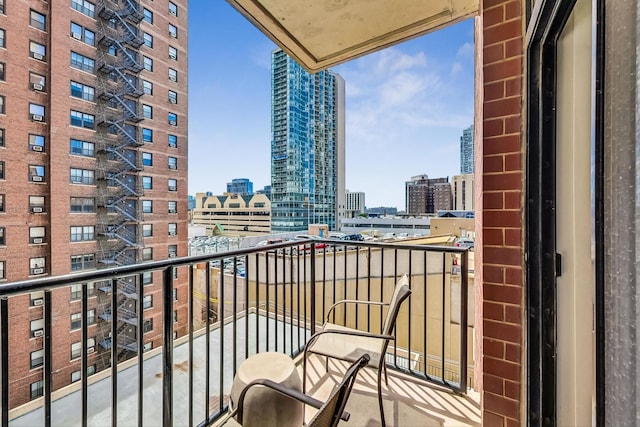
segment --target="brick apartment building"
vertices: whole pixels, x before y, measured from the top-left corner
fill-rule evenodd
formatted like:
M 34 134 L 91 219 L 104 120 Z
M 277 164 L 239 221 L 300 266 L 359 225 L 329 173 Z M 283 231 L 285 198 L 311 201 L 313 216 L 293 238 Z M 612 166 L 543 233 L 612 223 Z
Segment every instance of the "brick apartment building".
M 418 215 L 431 213 L 435 213 L 439 210 L 447 210 L 451 209 L 452 200 L 451 195 L 451 186 L 447 177 L 439 178 L 430 178 L 426 175 L 419 175 L 413 177 L 405 183 L 406 213 L 410 215 Z
M 87 0 L 0 2 L 0 280 L 13 281 L 187 255 L 187 0 L 136 1 Z M 10 298 L 12 333 L 10 347 L 10 406 L 15 407 L 43 395 L 43 324 L 42 293 Z M 111 282 L 88 284 L 88 370 L 90 374 L 110 366 L 111 322 L 118 321 L 118 330 L 128 331 L 118 346 L 119 361 L 136 355 L 135 293 L 138 277 L 119 280 L 118 313 L 110 313 Z M 53 391 L 80 379 L 82 286 L 57 289 L 52 292 L 54 351 L 53 361 Z M 140 278 L 144 285 L 144 349 L 161 345 L 161 302 L 160 273 Z M 174 294 L 177 321 L 176 334 L 183 335 L 186 327 L 186 288 L 177 284 Z M 181 272 L 176 283 L 185 283 L 186 272 Z

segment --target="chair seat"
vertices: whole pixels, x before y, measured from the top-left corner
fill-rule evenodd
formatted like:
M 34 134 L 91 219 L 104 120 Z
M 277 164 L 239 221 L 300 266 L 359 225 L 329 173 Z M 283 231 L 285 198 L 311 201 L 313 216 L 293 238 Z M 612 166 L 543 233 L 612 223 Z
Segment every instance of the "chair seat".
M 329 334 L 321 334 L 318 338 L 308 349 L 308 351 L 319 355 L 326 356 L 352 362 L 356 361 L 364 354 L 369 354 L 370 359 L 367 365 L 377 367 L 379 363 L 382 339 L 379 338 L 327 333 Z M 326 323 L 321 331 L 329 331 L 327 330 L 353 332 L 358 330 L 331 323 Z

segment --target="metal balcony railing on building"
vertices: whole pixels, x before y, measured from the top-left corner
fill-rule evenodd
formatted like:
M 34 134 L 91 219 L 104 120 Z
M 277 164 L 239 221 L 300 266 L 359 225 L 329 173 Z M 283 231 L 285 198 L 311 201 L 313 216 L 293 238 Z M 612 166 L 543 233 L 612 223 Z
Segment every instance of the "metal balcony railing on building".
M 331 306 L 342 298 L 387 302 L 400 275 L 408 274 L 412 295 L 398 315 L 395 348 L 389 348 L 385 357 L 390 377 L 394 369 L 412 377 L 410 388 L 415 391 L 419 380 L 434 382 L 464 394 L 472 381 L 472 353 L 469 308 L 469 251 L 457 247 L 361 242 L 326 240 L 303 240 L 241 250 L 128 265 L 66 276 L 0 284 L 0 380 L 3 393 L 0 398 L 0 410 L 2 426 L 20 412 L 22 425 L 39 424 L 44 411 L 44 425 L 86 425 L 119 416 L 139 425 L 208 425 L 225 413 L 233 376 L 241 362 L 252 354 L 267 351 L 282 352 L 294 357 L 300 354 L 307 340 L 323 322 Z M 59 334 L 69 334 L 67 329 L 52 328 L 54 313 L 52 307 L 55 292 L 65 293 L 71 285 L 82 284 L 82 336 L 88 340 L 87 305 L 87 282 L 107 280 L 112 285 L 100 284 L 100 313 L 118 313 L 118 321 L 104 321 L 104 333 L 95 336 L 109 367 L 90 380 L 87 369 L 94 356 L 83 346 L 81 356 L 81 379 L 75 386 L 57 390 L 68 383 L 68 372 L 53 355 Z M 16 313 L 24 311 L 23 300 L 12 296 L 44 291 L 43 318 L 44 329 L 43 348 L 45 364 L 42 368 L 43 399 L 29 403 L 33 413 L 20 408 L 10 411 L 9 366 L 17 355 L 14 350 L 18 329 L 9 327 Z M 162 342 L 142 357 L 152 334 L 145 334 L 144 306 L 148 287 L 142 285 L 146 274 L 161 271 L 161 293 L 154 292 L 155 301 L 162 306 L 162 316 L 154 319 L 155 327 L 162 331 Z M 330 320 L 334 323 L 369 332 L 380 330 L 385 313 L 381 307 L 335 309 Z M 90 395 L 95 396 L 97 388 L 110 390 L 115 405 L 105 405 L 95 413 L 87 410 Z M 177 318 L 173 316 L 176 304 L 174 289 L 178 290 L 185 311 Z M 118 364 L 123 353 L 139 355 L 125 364 Z M 148 398 L 162 395 L 162 402 Z M 135 325 L 122 319 L 133 319 L 136 315 Z M 123 388 L 122 381 L 135 382 Z M 72 399 L 63 398 L 75 393 Z

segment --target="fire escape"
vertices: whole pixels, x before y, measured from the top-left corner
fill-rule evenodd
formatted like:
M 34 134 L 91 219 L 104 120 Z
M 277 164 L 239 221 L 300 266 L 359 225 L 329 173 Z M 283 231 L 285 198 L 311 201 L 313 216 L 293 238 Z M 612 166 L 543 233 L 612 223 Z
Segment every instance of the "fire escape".
M 138 255 L 142 242 L 139 223 L 143 220 L 140 198 L 143 194 L 139 173 L 142 169 L 142 159 L 138 148 L 143 144 L 138 124 L 143 120 L 138 99 L 144 94 L 140 87 L 138 75 L 144 68 L 138 51 L 143 42 L 139 26 L 143 18 L 142 8 L 136 0 L 100 0 L 98 4 L 98 48 L 96 64 L 97 71 L 97 119 L 98 129 L 96 141 L 97 163 L 96 175 L 98 186 L 96 204 L 98 209 L 97 230 L 99 249 L 97 258 L 100 265 L 104 267 L 134 264 L 138 261 Z M 117 321 L 117 333 L 118 361 L 125 360 L 136 353 L 137 309 L 137 277 L 132 276 L 117 279 L 117 307 L 111 307 L 111 283 L 99 287 L 101 300 L 99 317 L 104 321 L 99 342 L 103 349 L 112 348 L 111 323 Z

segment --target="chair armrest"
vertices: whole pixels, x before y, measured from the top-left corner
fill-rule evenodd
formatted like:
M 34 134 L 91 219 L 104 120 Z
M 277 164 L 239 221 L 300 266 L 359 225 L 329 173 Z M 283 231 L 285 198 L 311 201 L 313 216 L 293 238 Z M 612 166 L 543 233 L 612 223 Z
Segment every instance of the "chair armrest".
M 238 402 L 235 403 L 236 409 L 229 415 L 235 416 L 237 412 L 238 423 L 242 424 L 243 409 L 244 399 L 247 392 L 253 386 L 259 385 L 267 387 L 285 396 L 302 402 L 319 410 L 325 403 L 303 393 L 280 384 L 268 379 L 259 379 L 251 382 L 242 390 L 238 398 Z M 350 415 L 347 411 L 343 411 L 340 418 L 345 421 L 349 421 Z
M 335 303 L 328 309 L 326 319 L 327 322 L 332 311 L 338 306 L 342 304 L 350 303 L 353 304 L 371 305 L 382 306 L 387 306 L 390 304 L 386 303 L 373 301 L 357 300 L 340 300 Z
M 322 335 L 327 334 L 336 334 L 352 336 L 358 336 L 368 338 L 374 338 L 384 340 L 395 340 L 395 337 L 391 335 L 378 334 L 366 332 L 355 330 L 324 330 L 315 333 L 314 335 L 310 337 L 306 344 L 304 352 L 306 353 L 307 349 L 312 346 L 315 341 Z

